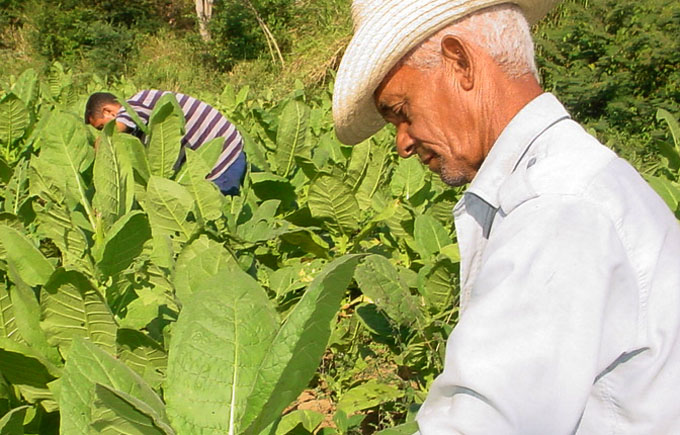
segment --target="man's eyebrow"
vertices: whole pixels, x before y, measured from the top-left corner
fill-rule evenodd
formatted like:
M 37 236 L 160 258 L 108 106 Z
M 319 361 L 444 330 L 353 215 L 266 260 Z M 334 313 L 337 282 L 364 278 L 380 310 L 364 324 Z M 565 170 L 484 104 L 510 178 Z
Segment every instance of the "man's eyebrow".
M 392 112 L 392 108 L 393 106 L 387 103 L 383 102 L 379 102 L 377 108 L 380 113 L 384 115 L 389 112 Z
M 400 98 L 398 99 L 391 99 L 388 101 L 383 100 L 383 101 L 378 102 L 377 106 L 378 110 L 383 116 L 392 115 L 396 115 L 398 111 L 397 108 L 405 104 L 405 100 Z

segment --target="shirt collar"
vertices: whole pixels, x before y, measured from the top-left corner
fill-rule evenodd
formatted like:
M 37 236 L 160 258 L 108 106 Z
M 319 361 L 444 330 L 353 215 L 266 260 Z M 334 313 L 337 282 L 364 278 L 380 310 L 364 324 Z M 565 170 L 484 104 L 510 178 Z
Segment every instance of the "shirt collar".
M 566 110 L 552 93 L 543 93 L 524 106 L 511 120 L 497 139 L 466 192 L 474 194 L 495 208 L 499 208 L 499 199 L 498 191 L 508 176 L 512 173 L 531 145 L 541 134 L 556 122 L 570 116 Z

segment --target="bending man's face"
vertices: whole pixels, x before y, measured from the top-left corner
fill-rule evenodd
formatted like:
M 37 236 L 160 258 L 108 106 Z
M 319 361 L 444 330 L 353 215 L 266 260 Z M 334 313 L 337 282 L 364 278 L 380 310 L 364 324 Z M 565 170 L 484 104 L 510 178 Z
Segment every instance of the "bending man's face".
M 483 148 L 477 136 L 479 121 L 468 107 L 474 107 L 470 99 L 473 93 L 460 89 L 444 66 L 423 70 L 406 65 L 401 65 L 392 70 L 383 81 L 374 94 L 375 105 L 386 121 L 396 126 L 396 147 L 399 155 L 404 158 L 417 154 L 423 164 L 427 165 L 433 172 L 438 173 L 445 183 L 452 186 L 460 186 L 472 180 L 484 158 Z
M 102 107 L 102 109 L 97 116 L 93 116 L 89 118 L 89 123 L 94 127 L 99 130 L 100 130 L 110 121 L 115 118 L 121 106 L 118 104 L 107 104 Z

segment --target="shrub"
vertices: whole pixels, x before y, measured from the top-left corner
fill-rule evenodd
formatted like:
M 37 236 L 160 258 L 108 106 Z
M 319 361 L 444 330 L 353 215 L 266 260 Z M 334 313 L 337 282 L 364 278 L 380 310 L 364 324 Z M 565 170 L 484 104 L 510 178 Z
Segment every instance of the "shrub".
M 545 87 L 558 95 L 572 113 L 574 117 L 596 131 L 602 140 L 607 141 L 624 154 L 641 153 L 650 135 L 656 134 L 656 125 L 650 122 L 658 106 L 676 112 L 680 101 L 680 39 L 680 3 L 673 0 L 651 0 L 644 2 L 629 0 L 577 0 L 563 3 L 536 31 L 537 57 Z
M 243 2 L 230 0 L 216 0 L 210 27 L 212 38 L 208 51 L 208 59 L 221 70 L 230 70 L 239 60 L 248 60 L 270 55 L 267 40 L 254 14 L 249 8 L 245 7 Z M 282 51 L 286 51 L 290 45 L 288 25 L 293 17 L 294 6 L 292 0 L 252 0 L 251 3 L 274 36 L 279 47 Z

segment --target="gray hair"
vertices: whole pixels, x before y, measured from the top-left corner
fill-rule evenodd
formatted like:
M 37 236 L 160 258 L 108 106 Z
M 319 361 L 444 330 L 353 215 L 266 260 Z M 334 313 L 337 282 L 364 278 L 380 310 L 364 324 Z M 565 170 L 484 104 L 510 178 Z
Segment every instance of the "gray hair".
M 505 3 L 479 10 L 452 23 L 432 35 L 405 55 L 399 63 L 420 69 L 430 69 L 441 64 L 441 41 L 446 35 L 458 36 L 485 49 L 492 58 L 509 77 L 514 78 L 530 73 L 538 80 L 538 75 L 534 58 L 534 47 L 529 24 L 518 6 L 509 3 Z

